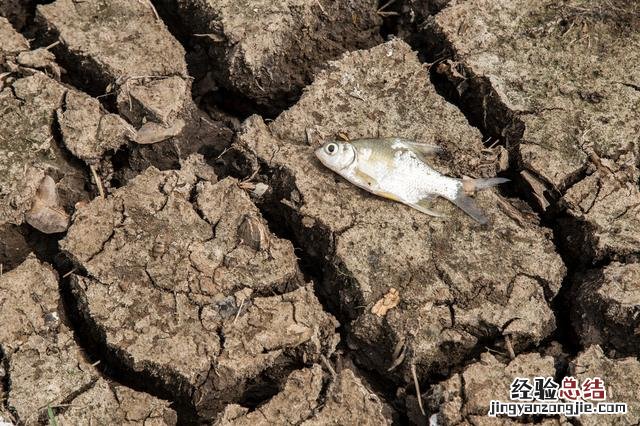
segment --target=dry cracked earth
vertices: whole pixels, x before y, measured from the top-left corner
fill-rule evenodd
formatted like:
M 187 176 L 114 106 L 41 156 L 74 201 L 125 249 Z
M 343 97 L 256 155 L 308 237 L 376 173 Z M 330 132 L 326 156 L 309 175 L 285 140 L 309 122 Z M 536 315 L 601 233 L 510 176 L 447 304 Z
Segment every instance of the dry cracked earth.
M 640 421 L 640 5 L 628 0 L 399 0 L 395 1 L 267 0 L 0 0 L 0 424 L 291 425 L 411 424 L 464 425 L 522 424 L 633 425 Z M 449 216 L 442 221 L 364 192 L 324 169 L 312 151 L 327 139 L 393 136 L 440 145 L 446 151 L 433 165 L 448 176 L 509 177 L 511 183 L 476 196 L 492 223 L 482 227 L 444 201 L 435 207 Z M 568 376 L 604 378 L 609 399 L 629 404 L 627 416 L 488 418 L 489 400 L 506 399 L 513 377 L 552 376 L 558 381 Z

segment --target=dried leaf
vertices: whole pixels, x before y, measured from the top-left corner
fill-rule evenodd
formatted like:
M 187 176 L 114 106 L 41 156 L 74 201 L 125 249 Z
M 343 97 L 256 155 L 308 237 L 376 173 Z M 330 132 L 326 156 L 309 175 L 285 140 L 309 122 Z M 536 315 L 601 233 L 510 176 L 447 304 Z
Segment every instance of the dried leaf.
M 36 229 L 46 234 L 50 234 L 63 232 L 67 230 L 69 225 L 69 215 L 59 205 L 59 199 L 55 183 L 51 177 L 45 175 L 34 197 L 32 207 L 25 215 L 25 219 L 27 223 Z
M 238 228 L 238 235 L 240 242 L 249 246 L 257 251 L 265 249 L 269 247 L 269 233 L 266 227 L 260 219 L 250 215 L 246 215 L 243 219 Z
M 186 124 L 181 118 L 174 121 L 172 126 L 168 127 L 152 122 L 145 123 L 137 132 L 135 139 L 135 142 L 139 144 L 153 144 L 170 138 L 179 135 Z
M 371 310 L 372 313 L 381 317 L 386 315 L 389 310 L 395 307 L 399 304 L 400 298 L 399 292 L 394 288 L 390 288 L 387 294 L 386 294 L 379 300 L 375 304 Z

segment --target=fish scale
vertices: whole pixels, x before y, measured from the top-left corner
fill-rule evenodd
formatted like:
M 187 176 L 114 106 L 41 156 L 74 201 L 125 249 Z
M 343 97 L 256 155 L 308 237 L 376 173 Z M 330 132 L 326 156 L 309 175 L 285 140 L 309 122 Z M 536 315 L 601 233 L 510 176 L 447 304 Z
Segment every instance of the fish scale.
M 391 165 L 383 161 L 358 161 L 357 165 L 362 171 L 376 180 L 376 184 L 370 188 L 374 191 L 378 190 L 394 194 L 404 202 L 414 204 L 433 195 L 454 199 L 461 187 L 461 183 L 454 179 L 440 174 L 419 159 L 413 152 L 406 150 L 399 150 L 394 155 Z M 350 175 L 355 178 L 355 163 Z

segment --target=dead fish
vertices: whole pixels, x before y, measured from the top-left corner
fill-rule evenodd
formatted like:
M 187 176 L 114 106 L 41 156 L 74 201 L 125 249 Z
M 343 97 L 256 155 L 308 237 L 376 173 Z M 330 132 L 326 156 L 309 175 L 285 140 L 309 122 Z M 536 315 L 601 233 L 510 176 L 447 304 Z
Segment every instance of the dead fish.
M 377 195 L 402 203 L 431 216 L 442 217 L 443 215 L 429 208 L 429 202 L 439 196 L 452 202 L 481 224 L 486 224 L 488 219 L 467 194 L 509 181 L 504 178 L 472 179 L 458 179 L 442 175 L 427 164 L 426 159 L 444 151 L 440 147 L 399 138 L 386 138 L 384 139 L 363 139 L 348 141 L 328 141 L 314 152 L 323 164 L 355 185 Z

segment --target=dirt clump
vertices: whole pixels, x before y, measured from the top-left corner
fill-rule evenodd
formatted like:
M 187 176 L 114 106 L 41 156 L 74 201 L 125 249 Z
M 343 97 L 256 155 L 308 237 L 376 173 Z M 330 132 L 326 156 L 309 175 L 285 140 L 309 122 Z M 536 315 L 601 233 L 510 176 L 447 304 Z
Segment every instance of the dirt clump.
M 481 355 L 480 360 L 467 366 L 462 372 L 456 374 L 444 381 L 433 386 L 423 397 L 426 405 L 439 424 L 447 425 L 458 424 L 490 425 L 497 424 L 523 424 L 506 418 L 492 418 L 487 415 L 492 400 L 508 401 L 510 397 L 510 385 L 516 377 L 530 378 L 535 377 L 554 377 L 556 373 L 554 365 L 554 358 L 536 353 L 522 354 L 505 364 L 488 351 Z M 549 426 L 562 424 L 556 420 L 549 420 L 542 423 Z
M 477 201 L 493 223 L 484 228 L 447 203 L 438 201 L 434 208 L 448 214 L 447 220 L 437 220 L 402 205 L 381 199 L 352 186 L 322 166 L 312 152 L 316 148 L 305 143 L 309 134 L 319 134 L 326 140 L 341 132 L 352 138 L 397 136 L 440 145 L 449 154 L 435 161 L 434 167 L 449 176 L 493 176 L 497 165 L 483 157 L 480 133 L 468 125 L 461 113 L 437 95 L 415 53 L 403 41 L 395 40 L 368 50 L 348 53 L 319 74 L 297 104 L 267 126 L 258 116 L 247 119 L 235 145 L 272 189 L 265 197 L 264 208 L 287 224 L 309 256 L 322 260 L 324 278 L 320 289 L 346 326 L 349 346 L 364 365 L 411 384 L 411 364 L 415 364 L 420 378 L 445 371 L 476 353 L 479 345 L 502 344 L 504 335 L 509 335 L 517 353 L 538 343 L 552 332 L 556 323 L 548 303 L 558 291 L 565 269 L 551 242 L 549 232 L 537 226 L 521 203 L 513 204 L 490 190 L 477 195 Z M 382 317 L 370 311 L 390 290 L 395 287 L 401 300 Z
M 77 91 L 68 91 L 64 98 L 62 106 L 57 112 L 57 117 L 64 144 L 70 152 L 88 164 L 99 165 L 100 161 L 106 153 L 116 151 L 130 142 L 136 135 L 135 130 L 120 115 L 108 113 L 102 106 L 98 100 L 84 93 Z
M 636 424 L 640 421 L 639 408 L 640 404 L 637 397 L 637 390 L 640 386 L 640 361 L 635 357 L 612 359 L 607 357 L 598 345 L 592 345 L 582 352 L 569 364 L 569 374 L 577 379 L 582 383 L 588 378 L 601 378 L 606 389 L 606 399 L 608 403 L 618 402 L 627 404 L 627 415 L 601 415 L 581 416 L 579 423 L 582 426 L 609 425 L 631 425 Z
M 427 20 L 423 34 L 427 49 L 444 51 L 453 61 L 441 64 L 445 75 L 469 110 L 469 114 L 492 134 L 504 137 L 513 148 L 519 169 L 531 172 L 545 188 L 532 190 L 553 203 L 561 196 L 559 203 L 573 219 L 574 226 L 567 226 L 567 239 L 576 256 L 586 254 L 595 260 L 619 258 L 638 253 L 639 242 L 637 237 L 639 194 L 638 183 L 639 146 L 637 139 L 640 92 L 635 84 L 640 78 L 637 66 L 639 49 L 629 48 L 640 45 L 638 4 L 616 0 L 606 9 L 597 1 L 536 2 L 516 1 L 475 0 L 454 4 Z
M 172 1 L 158 1 L 171 17 L 179 22 L 180 32 L 196 37 L 205 50 L 209 72 L 218 84 L 231 91 L 249 99 L 264 109 L 276 111 L 287 106 L 298 97 L 303 87 L 311 81 L 315 71 L 329 59 L 333 59 L 345 51 L 370 47 L 380 42 L 379 29 L 383 19 L 376 12 L 379 2 L 370 0 L 356 0 L 348 2 L 339 2 L 324 0 L 287 0 L 278 2 L 218 0 L 205 3 L 186 0 Z
M 32 75 L 13 80 L 10 85 L 0 92 L 0 103 L 4 112 L 0 119 L 0 131 L 4 140 L 0 147 L 0 224 L 8 223 L 18 225 L 28 222 L 37 229 L 45 233 L 59 232 L 66 229 L 67 215 L 72 212 L 76 202 L 89 197 L 84 188 L 87 178 L 81 166 L 68 155 L 58 140 L 55 131 L 55 112 L 62 104 L 67 89 L 59 83 L 40 72 L 36 72 Z M 36 207 L 35 202 L 42 198 L 50 208 L 38 220 L 29 220 L 29 214 Z M 51 227 L 50 223 L 59 224 Z
M 10 62 L 10 58 L 15 58 L 20 52 L 29 50 L 29 45 L 27 40 L 20 33 L 16 32 L 10 22 L 4 17 L 0 15 L 0 38 L 4 41 L 0 47 L 0 69 L 6 69 L 7 63 Z
M 188 79 L 183 47 L 170 35 L 162 21 L 156 18 L 149 2 L 137 2 L 119 1 L 105 2 L 94 0 L 76 3 L 71 0 L 57 0 L 49 4 L 38 6 L 36 16 L 37 24 L 47 31 L 49 36 L 61 42 L 59 49 L 64 55 L 61 60 L 66 61 L 85 59 L 83 64 L 76 64 L 83 68 L 85 81 L 79 87 L 92 85 L 97 88 L 105 90 L 110 84 L 119 83 L 116 87 L 119 96 L 127 95 L 132 89 L 144 90 L 137 85 L 148 77 L 148 83 L 173 85 L 173 77 Z M 186 81 L 179 92 L 173 94 L 178 100 L 185 99 Z M 182 106 L 173 102 L 167 104 L 165 108 L 172 109 Z M 81 78 L 79 74 L 72 78 Z
M 220 152 L 229 143 L 232 133 L 226 125 L 211 119 L 197 108 L 191 99 L 191 79 L 188 75 L 184 49 L 172 36 L 157 15 L 151 2 L 121 0 L 107 3 L 97 0 L 76 3 L 70 0 L 59 0 L 50 4 L 37 6 L 36 25 L 40 30 L 41 39 L 51 43 L 60 42 L 53 50 L 68 72 L 68 80 L 76 86 L 87 90 L 89 94 L 100 97 L 112 113 L 118 113 L 121 118 L 110 115 L 105 116 L 116 129 L 112 133 L 99 126 L 103 134 L 95 138 L 104 141 L 110 140 L 114 145 L 125 137 L 137 143 L 131 145 L 120 167 L 122 171 L 113 177 L 108 162 L 102 165 L 100 173 L 108 181 L 113 179 L 119 186 L 151 165 L 164 169 L 177 168 L 180 160 L 208 145 Z M 87 114 L 98 115 L 98 106 L 88 99 L 71 99 L 76 103 L 83 103 L 88 107 Z M 126 119 L 133 129 L 122 127 L 121 119 Z M 88 129 L 75 136 L 93 135 Z
M 31 255 L 17 268 L 0 276 L 0 323 L 4 324 L 0 332 L 0 351 L 4 368 L 4 396 L 1 403 L 15 420 L 28 425 L 47 421 L 47 411 L 50 406 L 55 416 L 70 423 L 95 422 L 119 423 L 126 420 L 134 423 L 148 418 L 156 424 L 175 424 L 176 416 L 167 403 L 145 394 L 121 387 L 103 379 L 83 354 L 65 320 L 58 291 L 58 278 L 54 270 Z
M 578 276 L 573 290 L 572 323 L 584 347 L 597 344 L 604 348 L 611 349 L 618 354 L 640 354 L 640 325 L 637 318 L 636 307 L 640 302 L 637 284 L 640 280 L 640 265 L 636 263 L 626 264 L 613 262 L 602 269 L 593 269 Z
M 202 416 L 209 417 L 229 402 L 241 402 L 250 391 L 251 383 L 270 371 L 283 370 L 330 355 L 336 343 L 335 320 L 323 311 L 309 286 L 305 286 L 291 244 L 271 234 L 256 208 L 236 180 L 229 178 L 217 182 L 212 170 L 200 157 L 190 157 L 181 170 L 163 172 L 151 167 L 105 199 L 97 199 L 78 211 L 61 247 L 84 273 L 72 275 L 71 286 L 78 312 L 87 328 L 84 332 L 107 352 L 111 362 L 157 383 L 168 392 L 192 404 Z M 262 227 L 265 241 L 257 247 L 250 234 L 237 232 L 248 219 L 254 227 Z
M 269 401 L 252 411 L 237 404 L 227 406 L 214 422 L 214 426 L 229 426 L 287 424 L 298 424 L 306 426 L 330 424 L 353 424 L 378 425 L 391 424 L 391 419 L 385 415 L 385 408 L 380 399 L 365 386 L 352 370 L 344 369 L 334 377 L 328 379 L 328 373 L 323 371 L 319 364 L 314 366 L 292 372 L 287 379 L 282 390 Z

